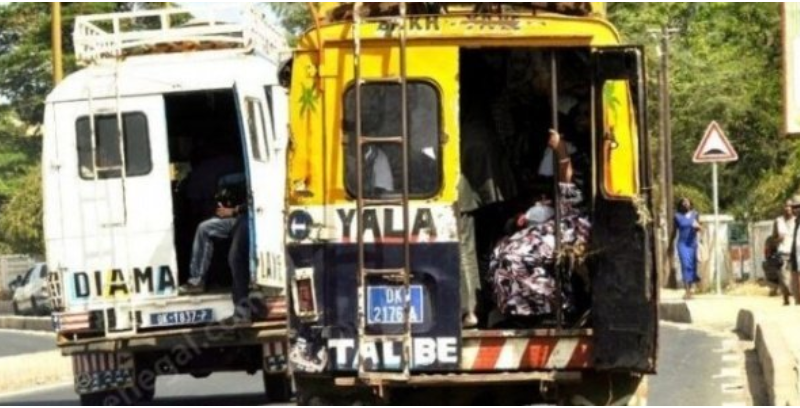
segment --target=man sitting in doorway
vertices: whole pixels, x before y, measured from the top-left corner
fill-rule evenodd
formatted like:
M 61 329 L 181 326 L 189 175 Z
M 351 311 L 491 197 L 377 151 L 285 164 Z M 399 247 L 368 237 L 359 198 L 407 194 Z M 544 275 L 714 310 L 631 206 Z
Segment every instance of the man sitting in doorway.
M 193 242 L 190 269 L 190 277 L 187 283 L 180 288 L 180 294 L 194 294 L 204 292 L 206 275 L 210 266 L 214 252 L 214 240 L 230 239 L 234 230 L 239 214 L 246 211 L 245 202 L 246 198 L 244 190 L 244 177 L 241 173 L 223 177 L 220 181 L 217 196 L 217 207 L 215 216 L 202 222 L 197 228 Z

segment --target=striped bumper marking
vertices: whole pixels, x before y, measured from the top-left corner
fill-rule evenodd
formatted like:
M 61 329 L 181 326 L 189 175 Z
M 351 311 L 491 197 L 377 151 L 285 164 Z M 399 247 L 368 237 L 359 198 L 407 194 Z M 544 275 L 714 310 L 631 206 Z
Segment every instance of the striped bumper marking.
M 91 329 L 90 314 L 88 313 L 58 314 L 54 315 L 55 325 L 57 330 L 67 332 L 77 331 Z
M 461 369 L 467 371 L 498 371 L 548 369 L 579 369 L 588 368 L 591 360 L 591 339 L 587 337 L 575 338 L 543 337 L 539 338 L 495 338 L 467 339 L 462 348 Z

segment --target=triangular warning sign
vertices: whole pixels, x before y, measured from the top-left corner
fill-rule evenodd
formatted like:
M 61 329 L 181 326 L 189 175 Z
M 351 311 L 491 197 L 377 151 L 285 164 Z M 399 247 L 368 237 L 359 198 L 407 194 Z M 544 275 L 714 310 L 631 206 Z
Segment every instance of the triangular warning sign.
M 738 160 L 738 155 L 732 146 L 719 125 L 713 120 L 706 130 L 703 138 L 695 152 L 692 160 L 696 163 L 730 162 Z

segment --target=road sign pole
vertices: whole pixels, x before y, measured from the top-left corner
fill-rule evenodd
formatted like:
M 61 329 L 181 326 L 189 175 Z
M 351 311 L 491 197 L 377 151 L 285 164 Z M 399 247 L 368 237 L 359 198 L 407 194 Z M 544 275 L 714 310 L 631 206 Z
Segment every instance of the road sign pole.
M 716 291 L 717 295 L 722 295 L 721 275 L 718 261 L 719 245 L 719 203 L 718 180 L 718 165 L 715 161 L 712 166 L 712 175 L 714 215 L 714 227 L 711 250 L 712 250 L 712 257 L 716 287 Z

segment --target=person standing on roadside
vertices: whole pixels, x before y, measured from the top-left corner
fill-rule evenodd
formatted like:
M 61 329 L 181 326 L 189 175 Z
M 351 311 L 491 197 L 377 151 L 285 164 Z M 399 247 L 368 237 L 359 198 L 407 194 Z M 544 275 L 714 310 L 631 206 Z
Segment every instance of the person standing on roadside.
M 792 283 L 792 272 L 797 270 L 790 261 L 793 252 L 794 242 L 794 237 L 796 234 L 796 224 L 795 209 L 799 203 L 797 203 L 793 200 L 786 200 L 783 210 L 783 214 L 774 221 L 773 233 L 774 243 L 777 247 L 776 256 L 782 261 L 781 268 L 781 273 L 777 276 L 778 280 L 777 285 L 784 299 L 784 305 L 790 305 L 790 296 L 796 292 L 796 289 L 790 291 L 790 288 L 796 288 L 796 282 Z
M 800 240 L 798 240 L 798 227 L 800 225 L 795 218 L 789 259 L 791 268 L 787 282 L 791 294 L 794 299 L 795 305 L 800 305 L 800 287 L 799 285 L 800 279 L 798 279 L 800 269 L 798 259 Z M 800 210 L 800 196 L 795 196 L 791 201 L 794 217 Z
M 688 198 L 684 197 L 679 202 L 678 208 L 674 220 L 674 227 L 669 241 L 670 243 L 668 252 L 671 257 L 675 252 L 676 235 L 677 237 L 677 249 L 681 267 L 682 277 L 685 289 L 684 299 L 691 299 L 693 295 L 692 291 L 693 285 L 697 284 L 700 280 L 698 273 L 698 235 L 702 228 L 699 221 L 699 214 L 695 211 L 691 202 Z

